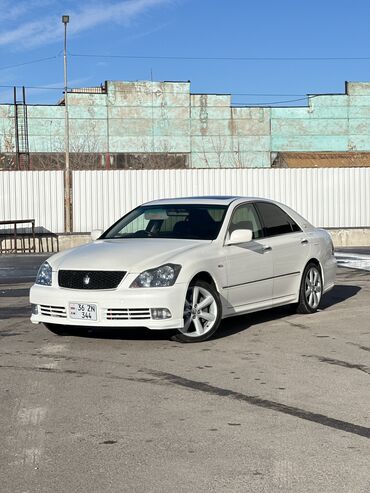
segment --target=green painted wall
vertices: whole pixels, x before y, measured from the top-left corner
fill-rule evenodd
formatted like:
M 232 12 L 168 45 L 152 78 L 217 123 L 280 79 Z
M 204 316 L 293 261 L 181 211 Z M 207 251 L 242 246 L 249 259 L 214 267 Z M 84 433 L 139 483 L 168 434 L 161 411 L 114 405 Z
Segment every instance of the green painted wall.
M 276 152 L 353 151 L 370 151 L 370 83 L 347 83 L 345 94 L 310 96 L 308 107 L 283 108 L 252 108 L 232 107 L 230 95 L 199 95 L 190 93 L 190 82 L 107 82 L 107 92 L 102 94 L 70 93 L 68 97 L 70 124 L 70 152 L 105 153 L 185 153 L 189 155 L 189 167 L 269 167 Z M 28 119 L 30 152 L 64 152 L 64 106 L 51 106 L 28 106 Z M 15 152 L 14 123 L 14 107 L 10 105 L 0 105 L 0 153 Z

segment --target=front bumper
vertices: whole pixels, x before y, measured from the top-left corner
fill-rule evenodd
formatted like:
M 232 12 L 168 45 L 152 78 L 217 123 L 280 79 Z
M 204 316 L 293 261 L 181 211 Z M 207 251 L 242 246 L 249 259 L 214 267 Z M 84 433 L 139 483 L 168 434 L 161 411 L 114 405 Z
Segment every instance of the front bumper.
M 65 325 L 74 325 L 90 327 L 144 327 L 155 330 L 172 329 L 178 329 L 183 327 L 183 312 L 187 285 L 182 282 L 173 286 L 164 288 L 132 288 L 109 290 L 80 290 L 68 289 L 52 286 L 33 285 L 30 291 L 30 303 L 38 306 L 38 313 L 31 316 L 31 323 L 45 323 Z M 74 319 L 70 317 L 69 308 L 69 303 L 87 303 L 97 305 L 97 321 Z M 167 308 L 171 313 L 171 318 L 156 320 L 152 318 L 150 311 L 155 308 Z M 121 318 L 117 319 L 113 314 L 118 312 Z M 122 311 L 125 315 L 123 320 Z

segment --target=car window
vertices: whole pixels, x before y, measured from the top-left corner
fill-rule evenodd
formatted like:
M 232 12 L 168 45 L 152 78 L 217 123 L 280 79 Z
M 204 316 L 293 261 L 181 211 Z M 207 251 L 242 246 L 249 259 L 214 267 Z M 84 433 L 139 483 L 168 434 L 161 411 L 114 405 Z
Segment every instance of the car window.
M 227 208 L 227 206 L 202 204 L 184 204 L 181 205 L 141 206 L 136 209 L 124 217 L 105 232 L 101 237 L 108 239 L 133 238 L 175 238 L 212 240 L 216 238 L 221 227 Z
M 119 234 L 122 236 L 130 235 L 135 233 L 138 231 L 145 230 L 147 229 L 149 224 L 149 220 L 145 219 L 144 215 L 137 216 L 134 220 L 127 224 L 119 230 Z
M 297 223 L 286 213 L 281 208 L 274 204 L 265 202 L 257 202 L 256 206 L 264 224 L 265 236 L 274 236 L 293 232 L 301 230 Z
M 237 207 L 232 216 L 231 221 L 229 227 L 229 234 L 231 234 L 234 230 L 239 229 L 249 229 L 253 231 L 253 239 L 257 239 L 263 237 L 263 229 L 259 218 L 254 207 L 252 203 L 248 203 Z

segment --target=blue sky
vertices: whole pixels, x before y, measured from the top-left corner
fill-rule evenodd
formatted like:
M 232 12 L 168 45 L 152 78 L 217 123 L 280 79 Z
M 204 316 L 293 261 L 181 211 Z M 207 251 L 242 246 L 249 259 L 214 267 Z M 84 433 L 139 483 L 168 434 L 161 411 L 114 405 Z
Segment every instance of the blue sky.
M 355 0 L 351 2 L 326 0 L 305 2 L 289 0 L 145 0 L 107 1 L 83 0 L 77 1 L 43 0 L 0 0 L 2 23 L 0 34 L 0 86 L 42 86 L 48 89 L 28 89 L 28 101 L 35 103 L 54 103 L 60 98 L 63 81 L 63 36 L 62 13 L 71 15 L 68 28 L 69 86 L 74 87 L 99 85 L 106 80 L 150 80 L 152 74 L 154 80 L 191 80 L 191 92 L 233 93 L 233 103 L 267 103 L 295 100 L 306 94 L 343 92 L 345 80 L 370 81 L 370 60 L 304 61 L 263 60 L 258 61 L 204 60 L 169 60 L 77 57 L 72 55 L 83 54 L 196 57 L 370 57 L 370 1 Z M 11 89 L 0 87 L 0 104 L 11 100 Z M 16 66 L 26 62 L 49 57 L 55 57 L 38 63 Z M 305 104 L 305 101 L 291 101 L 291 105 Z M 278 96 L 255 96 L 251 94 L 273 94 Z

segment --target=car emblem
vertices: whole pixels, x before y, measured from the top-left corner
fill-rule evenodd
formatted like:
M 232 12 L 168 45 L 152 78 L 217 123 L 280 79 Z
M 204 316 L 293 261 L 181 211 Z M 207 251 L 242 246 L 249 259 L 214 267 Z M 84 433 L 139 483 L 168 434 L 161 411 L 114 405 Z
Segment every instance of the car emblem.
M 90 277 L 87 273 L 83 278 L 83 284 L 86 286 L 88 286 L 90 282 Z

